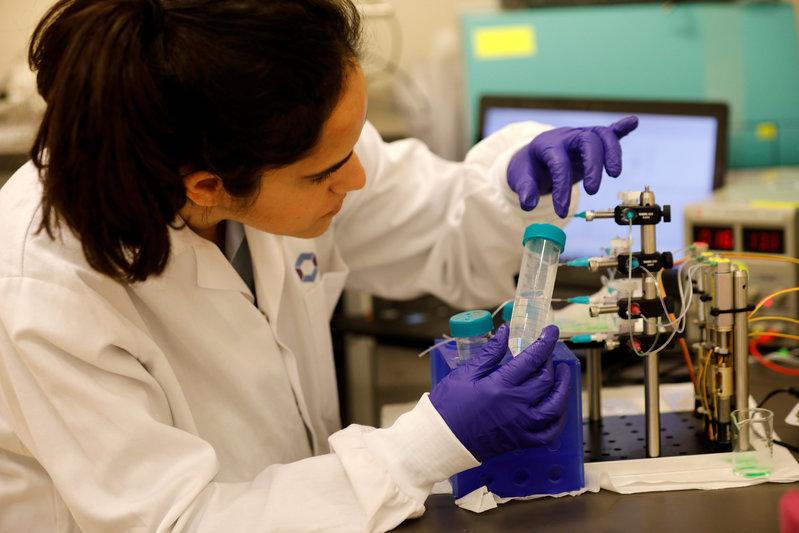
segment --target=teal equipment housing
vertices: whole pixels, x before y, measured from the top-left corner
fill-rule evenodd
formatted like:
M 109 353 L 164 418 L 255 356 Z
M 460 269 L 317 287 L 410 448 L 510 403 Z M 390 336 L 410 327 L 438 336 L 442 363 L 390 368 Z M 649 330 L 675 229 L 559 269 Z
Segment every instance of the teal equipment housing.
M 729 167 L 799 165 L 799 50 L 793 6 L 786 4 L 699 4 L 653 4 L 550 8 L 467 14 L 460 18 L 464 43 L 468 143 L 477 138 L 479 98 L 484 95 L 500 95 L 652 100 L 719 101 L 730 105 Z

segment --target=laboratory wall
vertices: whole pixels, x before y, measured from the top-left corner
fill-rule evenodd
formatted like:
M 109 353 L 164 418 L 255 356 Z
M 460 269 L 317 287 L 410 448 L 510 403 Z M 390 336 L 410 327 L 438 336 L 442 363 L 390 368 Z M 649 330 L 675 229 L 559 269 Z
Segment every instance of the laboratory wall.
M 389 4 L 393 9 L 392 17 L 368 17 L 365 24 L 367 41 L 364 65 L 369 85 L 369 118 L 387 140 L 411 136 L 422 138 L 438 154 L 450 158 L 462 156 L 461 136 L 457 131 L 461 126 L 458 115 L 462 113 L 462 64 L 460 59 L 459 14 L 465 11 L 481 11 L 499 9 L 499 0 L 373 0 L 364 4 Z
M 3 79 L 14 63 L 25 59 L 29 38 L 36 24 L 49 6 L 53 4 L 53 0 L 0 0 L 0 80 Z
M 389 0 L 388 2 L 395 8 L 404 36 L 401 64 L 404 68 L 412 65 L 425 55 L 437 33 L 446 28 L 457 29 L 457 11 L 464 9 L 484 9 L 497 7 L 500 0 L 437 0 L 433 2 L 426 0 Z M 0 78 L 8 71 L 14 61 L 24 57 L 29 37 L 38 20 L 54 0 L 0 0 Z M 375 31 L 381 32 L 385 31 L 375 23 Z
M 437 0 L 433 2 L 426 0 L 386 0 L 395 8 L 399 22 L 405 36 L 400 64 L 407 69 L 425 57 L 437 34 L 448 28 L 457 29 L 457 12 L 466 9 L 489 9 L 498 7 L 500 0 Z M 54 0 L 0 0 L 0 78 L 6 73 L 14 60 L 24 56 L 29 36 L 38 20 Z M 799 0 L 790 0 L 795 5 L 799 8 Z
M 463 149 L 448 142 L 454 133 L 447 130 L 430 133 L 431 115 L 429 109 L 447 110 L 450 101 L 463 101 L 450 92 L 446 87 L 458 87 L 460 71 L 459 59 L 458 14 L 464 11 L 498 9 L 500 0 L 365 0 L 361 2 L 367 4 L 388 3 L 394 8 L 395 18 L 370 18 L 366 24 L 370 54 L 367 63 L 370 85 L 370 119 L 390 138 L 429 133 L 427 140 L 437 152 L 454 157 Z M 24 60 L 29 37 L 38 20 L 54 0 L 0 0 L 0 85 L 12 67 Z M 428 122 L 420 124 L 412 122 L 420 116 Z M 440 64 L 450 65 L 448 71 L 437 68 Z M 799 13 L 799 0 L 790 0 L 796 7 Z
M 499 8 L 500 0 L 437 0 L 433 2 L 429 0 L 389 0 L 385 2 L 393 6 L 404 35 L 401 66 L 408 68 L 422 60 L 428 55 L 438 35 L 447 31 L 457 31 L 458 25 L 458 13 L 464 10 L 483 10 Z

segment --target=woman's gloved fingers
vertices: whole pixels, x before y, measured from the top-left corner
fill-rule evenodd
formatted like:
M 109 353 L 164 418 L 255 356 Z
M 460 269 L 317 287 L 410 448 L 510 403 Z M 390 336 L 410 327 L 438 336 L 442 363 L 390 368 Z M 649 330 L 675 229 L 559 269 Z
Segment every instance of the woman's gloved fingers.
M 514 358 L 503 365 L 500 369 L 502 376 L 506 382 L 512 385 L 517 386 L 527 381 L 531 376 L 535 374 L 544 363 L 551 358 L 556 343 L 559 337 L 559 329 L 555 325 L 551 325 L 544 328 L 539 339 L 526 348 Z
M 601 183 L 605 158 L 605 153 L 603 141 L 594 131 L 586 130 L 580 133 L 570 145 L 569 150 L 579 155 L 582 165 L 584 178 L 583 179 L 583 186 L 587 193 L 593 195 L 598 191 Z
M 539 156 L 548 169 L 552 180 L 552 199 L 555 212 L 562 218 L 567 217 L 571 196 L 571 189 L 573 182 L 572 164 L 565 145 L 561 144 L 555 144 L 545 148 Z
M 529 144 L 524 151 L 524 155 L 513 159 L 510 163 L 516 167 L 508 170 L 518 177 L 515 180 L 517 195 L 518 193 L 521 208 L 526 211 L 530 211 L 538 205 L 541 193 L 538 181 L 542 177 L 535 174 L 540 171 L 540 165 L 536 165 L 536 158 L 534 157 L 532 148 Z
M 565 364 L 557 364 L 555 367 L 555 377 L 554 384 L 548 396 L 536 404 L 531 406 L 528 411 L 532 427 L 542 428 L 550 424 L 565 412 L 568 404 L 571 381 L 571 375 L 570 368 Z
M 481 378 L 494 370 L 504 357 L 508 350 L 508 341 L 509 329 L 506 324 L 502 324 L 497 329 L 495 335 L 486 344 L 480 352 L 467 362 L 465 366 L 469 367 L 469 371 L 475 379 Z
M 631 115 L 620 120 L 612 124 L 610 128 L 616 135 L 620 139 L 636 129 L 639 123 L 639 120 L 637 116 Z
M 591 129 L 595 134 L 599 136 L 603 144 L 604 150 L 604 166 L 609 176 L 616 178 L 621 174 L 622 168 L 622 151 L 619 139 L 612 129 L 607 127 L 598 127 Z
M 526 446 L 535 446 L 546 445 L 551 443 L 560 436 L 564 429 L 567 421 L 567 413 L 564 413 L 552 423 L 542 429 L 538 430 L 533 433 L 529 434 L 531 438 L 529 443 L 525 443 Z
M 528 145 L 513 156 L 508 166 L 508 182 L 510 187 L 518 195 L 521 208 L 526 211 L 530 211 L 538 204 L 540 193 L 535 173 L 535 159 L 531 146 Z
M 622 168 L 622 152 L 619 140 L 638 127 L 638 118 L 635 116 L 629 116 L 614 123 L 608 127 L 596 127 L 591 129 L 602 139 L 605 152 L 605 168 L 608 174 L 612 177 L 617 177 L 621 174 Z
M 536 180 L 531 176 L 529 180 L 525 180 L 519 183 L 519 191 L 517 191 L 520 201 L 520 207 L 525 211 L 532 211 L 538 204 L 540 196 Z
M 550 357 L 541 367 L 537 372 L 526 381 L 518 386 L 515 395 L 523 399 L 526 405 L 535 405 L 545 398 L 553 388 L 555 381 L 555 366 Z

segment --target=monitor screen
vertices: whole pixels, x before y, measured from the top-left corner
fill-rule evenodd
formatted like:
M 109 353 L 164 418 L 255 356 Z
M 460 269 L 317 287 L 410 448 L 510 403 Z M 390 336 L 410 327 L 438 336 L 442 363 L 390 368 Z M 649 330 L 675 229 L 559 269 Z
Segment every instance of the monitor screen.
M 618 192 L 642 190 L 646 184 L 654 191 L 658 205 L 671 204 L 671 223 L 660 223 L 657 228 L 657 246 L 659 251 L 676 251 L 684 247 L 683 205 L 710 197 L 718 171 L 717 139 L 727 131 L 720 132 L 719 117 L 711 115 L 670 114 L 661 110 L 656 113 L 546 108 L 489 105 L 482 108 L 482 138 L 509 124 L 522 121 L 537 121 L 554 127 L 608 125 L 632 113 L 639 117 L 638 129 L 622 140 L 623 158 L 623 171 L 618 179 L 611 178 L 605 173 L 598 193 L 591 197 L 580 187 L 579 211 L 613 208 L 619 203 Z M 573 258 L 603 255 L 610 240 L 618 236 L 626 237 L 627 231 L 610 220 L 585 221 L 574 217 L 564 228 L 567 236 L 565 258 Z M 634 232 L 634 249 L 638 249 L 640 232 L 637 227 Z

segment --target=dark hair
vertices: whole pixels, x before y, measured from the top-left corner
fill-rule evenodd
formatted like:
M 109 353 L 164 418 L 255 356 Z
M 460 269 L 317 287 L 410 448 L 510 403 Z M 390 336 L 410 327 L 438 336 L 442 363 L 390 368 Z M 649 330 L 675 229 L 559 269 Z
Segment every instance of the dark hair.
M 62 220 L 80 238 L 85 258 L 94 269 L 124 282 L 141 281 L 164 270 L 170 254 L 169 227 L 187 200 L 180 169 L 205 170 L 220 176 L 227 192 L 243 200 L 257 193 L 262 172 L 301 160 L 318 143 L 321 130 L 343 92 L 348 68 L 358 60 L 361 20 L 351 0 L 60 0 L 49 10 L 34 31 L 28 59 L 37 76 L 38 89 L 48 105 L 31 153 L 43 183 L 43 218 L 39 230 L 46 229 L 51 238 Z

